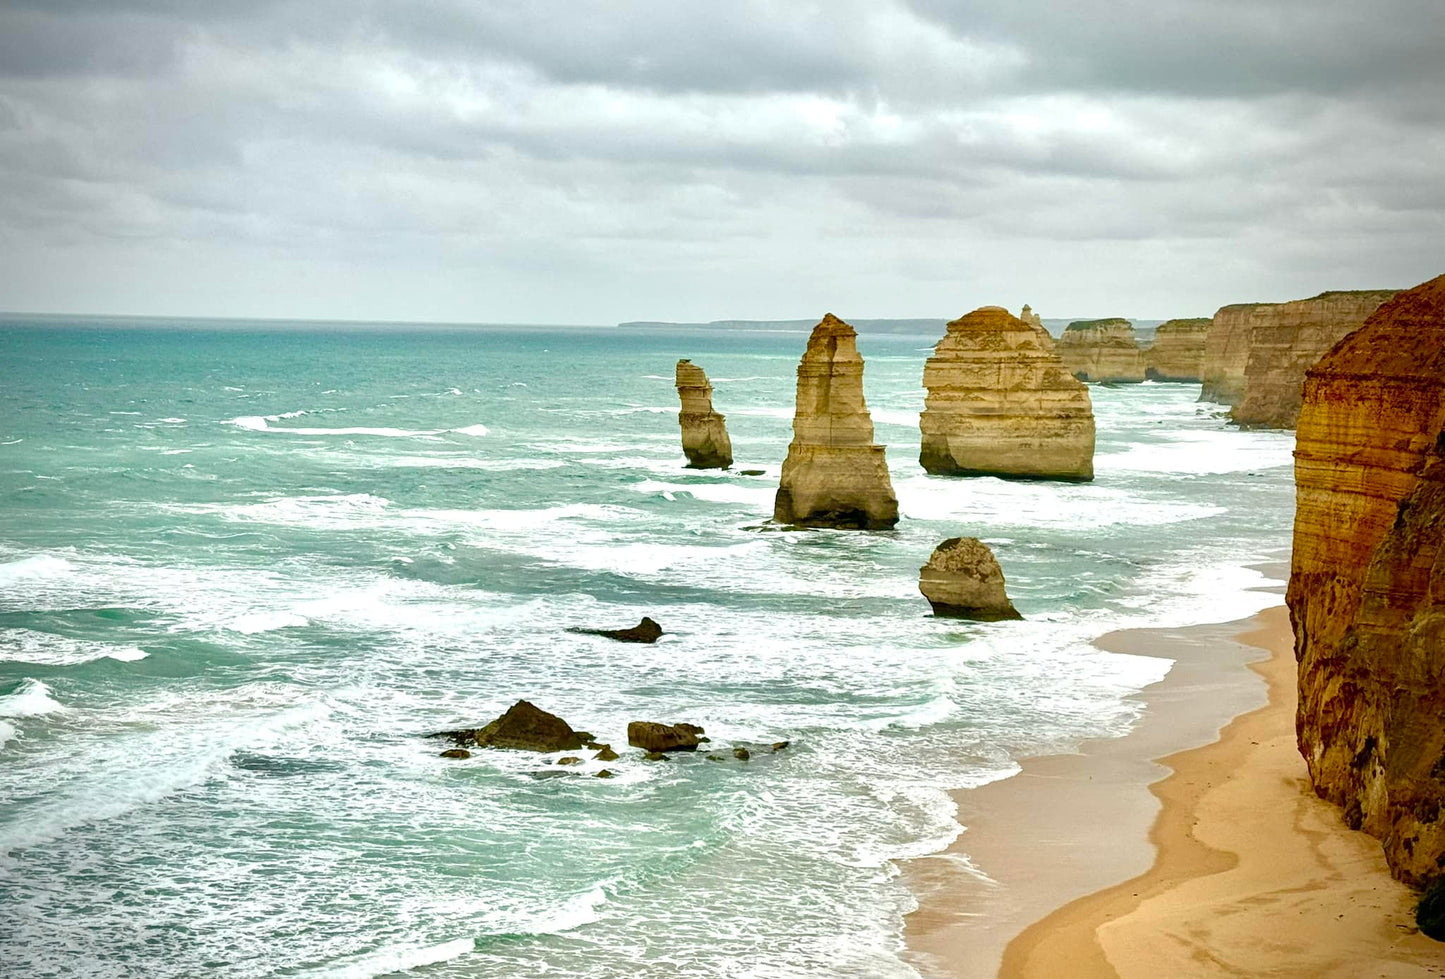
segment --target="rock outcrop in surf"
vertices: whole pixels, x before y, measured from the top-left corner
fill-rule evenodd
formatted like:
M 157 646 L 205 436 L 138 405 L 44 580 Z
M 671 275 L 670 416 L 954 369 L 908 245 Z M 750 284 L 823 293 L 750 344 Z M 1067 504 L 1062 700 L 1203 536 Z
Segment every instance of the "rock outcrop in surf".
M 724 416 L 715 411 L 712 404 L 712 387 L 704 370 L 685 358 L 677 362 L 675 373 L 675 384 L 681 403 L 679 416 L 682 444 L 689 468 L 708 469 L 728 469 L 733 460 L 730 440 L 726 429 Z
M 1144 380 L 1144 358 L 1130 321 L 1121 317 L 1071 322 L 1057 343 L 1056 348 L 1063 362 L 1073 375 L 1081 380 L 1103 383 L 1138 383 Z
M 446 738 L 463 747 L 494 748 L 547 752 L 581 749 L 588 738 L 572 729 L 563 719 L 539 708 L 526 700 L 520 700 L 504 713 L 481 728 L 453 730 L 439 733 L 437 737 Z
M 1168 320 L 1157 327 L 1153 344 L 1144 353 L 1145 379 L 1168 382 L 1200 383 L 1202 379 L 1205 343 L 1212 320 L 1207 317 Z
M 659 753 L 678 751 L 695 751 L 702 741 L 703 727 L 687 723 L 668 724 L 645 721 L 635 721 L 628 724 L 627 732 L 629 745 L 641 748 L 646 752 Z
M 1092 479 L 1095 426 L 1088 389 L 1065 368 L 1043 329 L 1013 317 L 1002 307 L 983 307 L 951 322 L 925 365 L 923 381 L 927 394 L 920 424 L 922 435 L 919 463 L 930 473 L 942 475 L 975 475 L 1084 481 Z
M 637 626 L 620 629 L 609 629 L 574 627 L 566 630 L 576 634 L 595 635 L 621 642 L 650 644 L 656 642 L 664 633 L 659 624 L 645 615 Z
M 920 591 L 930 603 L 936 616 L 971 619 L 983 621 L 1017 620 L 1022 618 L 1007 596 L 1003 572 L 990 548 L 975 538 L 959 537 L 946 540 L 937 546 L 927 563 L 920 570 Z
M 813 330 L 798 369 L 793 436 L 782 471 L 774 508 L 774 521 L 793 525 L 847 529 L 889 529 L 898 522 L 898 508 L 886 462 L 884 447 L 873 443 L 873 425 L 862 391 L 863 361 L 856 348 L 856 330 L 829 313 Z
M 1445 865 L 1445 275 L 1385 301 L 1359 328 L 1332 348 L 1306 375 L 1298 428 L 1295 472 L 1297 503 L 1288 599 L 1299 666 L 1298 743 L 1317 794 L 1343 808 L 1347 823 L 1380 838 L 1395 876 L 1417 885 L 1439 878 Z

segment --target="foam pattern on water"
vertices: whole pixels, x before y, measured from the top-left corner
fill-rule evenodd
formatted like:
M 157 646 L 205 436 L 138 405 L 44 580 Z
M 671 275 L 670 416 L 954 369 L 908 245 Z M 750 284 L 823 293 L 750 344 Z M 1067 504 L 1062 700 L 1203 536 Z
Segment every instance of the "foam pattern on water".
M 1098 480 L 1083 485 L 935 479 L 917 467 L 921 366 L 931 338 L 862 336 L 867 393 L 904 515 L 891 533 L 789 532 L 767 526 L 792 420 L 793 371 L 804 336 L 705 332 L 265 330 L 222 331 L 12 329 L 0 372 L 0 876 L 0 955 L 18 975 L 376 976 L 405 970 L 432 977 L 914 976 L 899 956 L 902 916 L 913 906 L 897 861 L 945 847 L 960 831 L 946 790 L 1011 774 L 1016 758 L 1127 730 L 1139 708 L 1127 695 L 1165 675 L 1169 661 L 1101 652 L 1091 640 L 1111 628 L 1238 619 L 1279 600 L 1254 564 L 1288 544 L 1290 437 L 1233 430 L 1186 385 L 1091 388 L 1099 421 Z M 965 533 L 993 545 L 1025 622 L 982 624 L 933 619 L 917 591 L 917 570 L 938 540 Z M 622 759 L 560 767 L 560 756 L 487 751 L 449 762 L 428 732 L 484 721 L 523 696 L 613 744 Z M 732 472 L 683 468 L 670 367 L 684 355 L 708 369 L 738 457 Z M 633 719 L 703 723 L 715 749 L 651 764 L 624 745 Z M 566 627 L 633 624 L 645 614 L 669 630 L 656 646 L 619 645 Z

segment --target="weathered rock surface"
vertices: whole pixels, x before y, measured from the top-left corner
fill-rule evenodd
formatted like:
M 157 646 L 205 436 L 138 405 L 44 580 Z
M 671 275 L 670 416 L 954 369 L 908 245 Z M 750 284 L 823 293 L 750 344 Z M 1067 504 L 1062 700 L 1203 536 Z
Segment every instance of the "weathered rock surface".
M 663 633 L 660 625 L 649 617 L 645 616 L 637 626 L 621 629 L 569 628 L 567 631 L 577 634 L 602 636 L 619 642 L 638 643 L 654 643 Z
M 1022 308 L 1019 318 L 1024 324 L 1042 333 L 1046 342 L 1046 349 L 1053 349 L 1054 341 L 1052 336 L 1043 325 L 1042 318 L 1032 310 L 1031 305 L 1025 304 Z
M 650 753 L 662 753 L 674 751 L 695 751 L 701 742 L 700 737 L 703 733 L 703 727 L 684 723 L 670 725 L 657 722 L 635 721 L 628 724 L 627 732 L 629 745 L 641 748 Z
M 1245 369 L 1243 397 L 1230 413 L 1233 420 L 1246 427 L 1295 428 L 1301 406 L 1305 372 L 1346 335 L 1360 327 L 1369 315 L 1395 294 L 1394 290 L 1361 292 L 1328 292 L 1314 298 L 1257 308 Z
M 1212 318 L 1169 319 L 1157 328 L 1154 343 L 1144 352 L 1145 378 L 1160 381 L 1198 383 L 1202 380 L 1205 344 Z
M 453 748 L 440 752 L 440 757 L 450 759 L 463 760 L 471 757 L 471 753 L 465 749 L 459 748 Z
M 958 537 L 946 540 L 937 546 L 926 565 L 920 569 L 920 590 L 930 603 L 936 616 L 973 619 L 984 621 L 1016 620 L 1022 618 L 1007 597 L 1003 572 L 990 548 L 975 538 Z
M 1439 876 L 1445 866 L 1445 562 L 1445 279 L 1445 275 L 1390 299 L 1307 372 L 1298 429 L 1296 459 L 1297 506 L 1288 597 L 1299 665 L 1298 741 L 1317 794 L 1343 807 L 1347 822 L 1382 839 L 1389 864 L 1398 877 L 1419 885 Z
M 620 756 L 611 748 L 610 744 L 603 744 L 594 756 L 594 760 L 607 761 L 617 760 Z
M 1298 392 L 1306 370 L 1337 341 L 1361 325 L 1367 316 L 1392 294 L 1389 290 L 1357 293 L 1327 292 L 1310 299 L 1281 303 L 1234 304 L 1218 309 L 1207 332 L 1200 400 L 1241 407 L 1252 388 L 1264 383 L 1258 402 L 1235 418 L 1243 424 L 1266 424 L 1252 419 L 1272 417 L 1283 409 L 1272 406 L 1275 398 L 1290 406 L 1289 414 L 1297 416 Z M 1250 370 L 1257 343 L 1262 340 L 1265 346 Z M 1302 351 L 1297 355 L 1291 352 L 1298 343 Z
M 884 447 L 873 443 L 873 425 L 862 393 L 863 360 L 857 351 L 855 329 L 828 313 L 812 332 L 798 369 L 794 435 L 784 462 L 773 516 L 778 523 L 848 529 L 889 529 L 898 522 L 898 508 L 886 462 Z
M 920 463 L 929 473 L 948 475 L 980 475 L 1084 481 L 1093 479 L 1094 421 L 1088 387 L 1069 374 L 1041 327 L 1033 327 L 999 307 L 984 307 L 948 324 L 947 331 L 926 363 L 922 381 L 928 392 L 920 422 L 922 435 Z
M 724 416 L 715 411 L 712 404 L 712 387 L 703 369 L 682 358 L 675 368 L 675 384 L 681 403 L 679 418 L 683 449 L 690 469 L 729 468 L 733 460 L 731 445 L 726 429 Z
M 1144 358 L 1130 321 L 1119 317 L 1097 320 L 1077 321 L 1070 323 L 1056 345 L 1058 353 L 1067 369 L 1080 380 L 1104 383 L 1136 383 L 1144 381 Z
M 443 732 L 436 736 L 450 739 L 458 745 L 549 752 L 582 749 L 585 739 L 561 718 L 538 708 L 527 700 L 520 700 L 503 714 L 483 727 Z

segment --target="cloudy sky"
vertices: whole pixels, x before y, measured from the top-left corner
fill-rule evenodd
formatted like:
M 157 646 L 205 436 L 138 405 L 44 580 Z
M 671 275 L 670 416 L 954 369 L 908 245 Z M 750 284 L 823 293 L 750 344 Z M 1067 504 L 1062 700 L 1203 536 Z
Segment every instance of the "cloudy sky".
M 516 0 L 2 0 L 0 21 L 0 308 L 21 311 L 561 323 L 820 316 L 955 316 L 981 304 L 1032 305 L 1044 315 L 1206 316 L 1224 302 L 1301 298 L 1328 288 L 1408 286 L 1445 271 L 1445 3 L 1440 0 L 719 0 Z

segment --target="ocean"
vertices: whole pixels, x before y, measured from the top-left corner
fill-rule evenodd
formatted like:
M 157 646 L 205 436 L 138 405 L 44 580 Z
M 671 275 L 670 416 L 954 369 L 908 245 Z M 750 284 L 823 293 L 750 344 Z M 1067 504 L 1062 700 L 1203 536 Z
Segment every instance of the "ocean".
M 791 531 L 769 526 L 805 333 L 722 330 L 293 324 L 8 317 L 0 323 L 0 954 L 6 976 L 377 976 L 408 969 L 418 977 L 915 977 L 902 954 L 902 917 L 915 906 L 898 862 L 945 848 L 961 830 L 947 791 L 1011 775 L 1018 758 L 1129 730 L 1140 706 L 1128 696 L 1165 675 L 1168 660 L 1103 653 L 1090 642 L 1110 629 L 1230 621 L 1279 602 L 1257 565 L 1287 553 L 1293 510 L 1291 434 L 1234 430 L 1193 384 L 1091 385 L 1098 430 L 1095 482 L 1072 484 L 930 477 L 917 466 L 922 365 L 937 336 L 860 335 L 866 395 L 903 514 L 895 532 Z M 481 750 L 464 762 L 442 759 L 431 731 L 483 724 L 523 697 L 621 750 L 621 760 L 563 769 L 532 753 Z M 934 619 L 917 588 L 918 569 L 943 538 L 977 535 L 994 548 L 1024 622 L 978 624 Z M 683 469 L 672 370 L 682 356 L 708 371 L 737 456 L 729 473 Z M 624 745 L 629 720 L 701 723 L 724 761 L 691 754 L 652 764 Z M 668 632 L 656 646 L 622 645 L 565 629 L 632 626 L 645 614 Z

